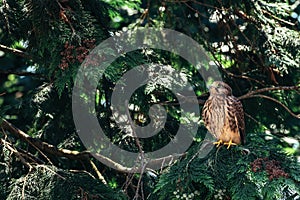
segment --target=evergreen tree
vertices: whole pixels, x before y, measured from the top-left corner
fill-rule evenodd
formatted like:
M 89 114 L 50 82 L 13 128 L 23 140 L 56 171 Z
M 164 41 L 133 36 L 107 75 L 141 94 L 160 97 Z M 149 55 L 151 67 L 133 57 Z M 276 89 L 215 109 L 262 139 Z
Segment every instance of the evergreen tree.
M 299 143 L 300 119 L 299 113 L 300 41 L 300 6 L 298 1 L 225 1 L 198 1 L 194 0 L 156 1 L 52 0 L 2 0 L 0 4 L 0 107 L 0 128 L 0 199 L 266 199 L 300 199 Z M 113 35 L 117 35 L 127 30 L 134 31 L 141 27 L 167 28 L 181 32 L 192 38 L 204 47 L 209 53 L 210 59 L 215 61 L 224 81 L 232 86 L 233 92 L 243 103 L 246 121 L 246 144 L 228 149 L 213 147 L 211 142 L 206 140 L 207 132 L 201 120 L 190 147 L 178 160 L 159 170 L 152 170 L 145 166 L 144 174 L 134 173 L 120 163 L 113 163 L 119 170 L 113 169 L 104 164 L 107 158 L 100 156 L 101 163 L 88 152 L 79 137 L 72 116 L 72 90 L 79 67 L 96 46 Z M 201 109 L 208 96 L 205 82 L 194 66 L 179 56 L 163 50 L 145 48 L 127 53 L 115 60 L 110 67 L 99 80 L 95 99 L 98 120 L 102 128 L 113 143 L 128 151 L 140 152 L 141 148 L 146 152 L 157 150 L 169 143 L 176 134 L 180 120 L 188 124 L 198 119 L 192 114 L 181 115 L 178 99 L 166 86 L 170 84 L 178 84 L 166 79 L 164 84 L 145 85 L 134 92 L 128 104 L 135 108 L 128 111 L 137 125 L 145 126 L 151 122 L 149 114 L 151 105 L 160 104 L 167 110 L 167 119 L 163 131 L 149 139 L 138 139 L 124 134 L 112 116 L 111 105 L 111 96 L 118 81 L 127 71 L 139 65 L 156 63 L 172 67 L 185 73 L 193 87 Z

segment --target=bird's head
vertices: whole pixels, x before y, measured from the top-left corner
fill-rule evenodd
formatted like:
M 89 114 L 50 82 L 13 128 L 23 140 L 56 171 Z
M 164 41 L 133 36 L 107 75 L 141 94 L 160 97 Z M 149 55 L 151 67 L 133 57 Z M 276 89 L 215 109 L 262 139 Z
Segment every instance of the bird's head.
M 209 87 L 210 96 L 211 95 L 221 95 L 230 96 L 232 94 L 232 90 L 231 87 L 227 84 L 221 81 L 216 81 L 212 83 Z

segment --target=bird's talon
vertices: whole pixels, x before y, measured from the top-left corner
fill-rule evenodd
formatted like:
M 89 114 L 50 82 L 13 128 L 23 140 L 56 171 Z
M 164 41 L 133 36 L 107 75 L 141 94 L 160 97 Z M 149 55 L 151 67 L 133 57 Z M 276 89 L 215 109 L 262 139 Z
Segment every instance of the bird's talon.
M 215 147 L 218 147 L 224 142 L 221 140 L 218 141 L 213 143 L 215 145 L 217 146 Z
M 231 148 L 229 147 L 233 145 L 237 145 L 237 144 L 232 142 L 232 140 L 231 140 L 228 142 L 224 143 L 224 145 L 227 145 L 227 149 Z

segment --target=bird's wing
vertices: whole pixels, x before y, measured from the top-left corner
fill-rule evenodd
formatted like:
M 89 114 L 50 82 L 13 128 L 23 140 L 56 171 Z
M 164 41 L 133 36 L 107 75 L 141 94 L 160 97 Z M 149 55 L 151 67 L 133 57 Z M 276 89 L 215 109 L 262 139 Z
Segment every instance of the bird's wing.
M 236 116 L 236 119 L 239 132 L 241 139 L 242 144 L 244 144 L 246 142 L 245 139 L 245 129 L 244 112 L 243 107 L 241 102 L 236 98 L 235 99 Z
M 205 127 L 208 127 L 210 124 L 209 117 L 210 119 L 210 114 L 209 112 L 211 103 L 211 99 L 208 99 L 205 103 L 202 110 L 202 118 L 204 122 Z
M 229 128 L 234 132 L 238 132 L 242 144 L 246 143 L 245 142 L 245 131 L 244 114 L 243 107 L 241 103 L 237 98 L 233 96 L 229 96 L 227 100 L 227 119 L 229 124 Z

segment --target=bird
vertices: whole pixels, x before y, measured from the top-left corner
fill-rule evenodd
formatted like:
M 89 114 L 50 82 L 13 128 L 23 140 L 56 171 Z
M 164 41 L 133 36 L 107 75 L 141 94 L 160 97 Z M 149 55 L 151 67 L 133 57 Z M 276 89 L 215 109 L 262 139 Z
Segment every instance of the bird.
M 222 81 L 214 81 L 209 87 L 209 92 L 210 94 L 203 107 L 202 112 L 202 117 L 204 124 L 207 129 L 217 140 L 214 144 L 218 147 L 222 144 L 226 146 L 226 144 L 228 149 L 233 145 L 245 144 L 245 131 L 244 112 L 242 103 L 234 96 L 232 94 L 232 90 L 229 85 Z

